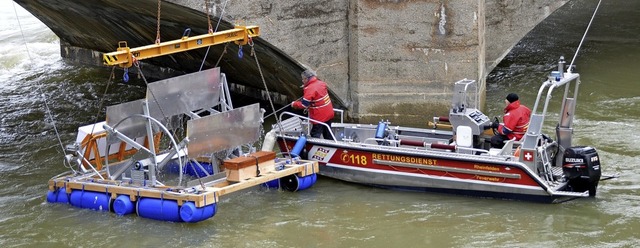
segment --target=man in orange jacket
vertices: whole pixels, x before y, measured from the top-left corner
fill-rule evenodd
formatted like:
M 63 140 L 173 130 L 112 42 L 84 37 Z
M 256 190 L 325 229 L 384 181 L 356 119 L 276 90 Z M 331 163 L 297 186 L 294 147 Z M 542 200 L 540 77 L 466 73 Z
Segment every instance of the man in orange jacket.
M 332 103 L 328 93 L 328 89 L 326 83 L 318 79 L 316 73 L 310 69 L 302 72 L 301 76 L 303 84 L 303 96 L 301 100 L 298 100 L 291 103 L 291 107 L 295 109 L 307 109 L 313 125 L 310 134 L 313 137 L 318 138 L 322 136 L 326 139 L 333 139 L 329 128 L 331 125 L 334 114 Z M 324 122 L 327 126 L 319 124 Z
M 491 138 L 491 144 L 493 148 L 503 148 L 505 140 L 512 140 L 519 141 L 525 134 L 528 128 L 530 120 L 531 110 L 520 103 L 518 95 L 514 93 L 511 93 L 506 96 L 505 102 L 506 106 L 504 110 L 505 114 L 503 118 L 504 123 L 492 123 L 492 128 L 497 128 L 497 134 Z

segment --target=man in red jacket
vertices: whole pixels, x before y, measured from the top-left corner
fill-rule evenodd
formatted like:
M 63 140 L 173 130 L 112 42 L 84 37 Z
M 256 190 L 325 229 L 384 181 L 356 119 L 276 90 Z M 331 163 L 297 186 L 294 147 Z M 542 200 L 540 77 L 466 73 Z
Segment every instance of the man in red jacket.
M 505 102 L 506 106 L 504 110 L 505 114 L 503 118 L 504 123 L 492 123 L 492 128 L 497 128 L 498 134 L 497 134 L 491 138 L 491 144 L 493 148 L 502 148 L 505 140 L 514 139 L 512 140 L 518 141 L 523 137 L 527 130 L 529 125 L 531 110 L 520 103 L 518 95 L 514 93 L 511 93 L 506 96 Z
M 330 127 L 334 116 L 333 106 L 328 93 L 328 89 L 326 83 L 318 79 L 316 73 L 310 69 L 302 72 L 301 76 L 303 84 L 303 90 L 304 94 L 301 100 L 298 100 L 291 103 L 292 108 L 297 109 L 307 109 L 313 124 L 310 134 L 313 137 L 319 138 L 322 135 L 326 139 L 333 139 L 330 130 L 327 126 Z M 324 123 L 328 126 L 323 125 L 319 123 Z

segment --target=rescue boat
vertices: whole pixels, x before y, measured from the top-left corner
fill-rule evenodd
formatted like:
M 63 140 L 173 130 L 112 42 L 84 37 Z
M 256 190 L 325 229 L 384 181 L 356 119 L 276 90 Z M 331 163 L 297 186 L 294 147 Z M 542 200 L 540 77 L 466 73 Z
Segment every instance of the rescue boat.
M 566 68 L 562 57 L 557 68 L 540 86 L 531 116 L 530 124 L 525 136 L 520 141 L 508 140 L 501 149 L 490 148 L 490 132 L 491 120 L 479 108 L 477 83 L 473 80 L 463 79 L 455 83 L 451 108 L 447 117 L 434 117 L 434 121 L 426 128 L 394 126 L 387 121 L 371 124 L 345 123 L 341 114 L 340 121 L 331 125 L 332 137 L 316 138 L 309 136 L 311 119 L 289 112 L 280 113 L 281 123 L 276 124 L 266 136 L 265 142 L 277 142 L 280 151 L 293 157 L 319 161 L 320 175 L 344 181 L 394 189 L 448 193 L 484 197 L 552 203 L 587 197 L 595 197 L 599 182 L 616 176 L 602 174 L 600 158 L 595 147 L 573 145 L 574 115 L 577 102 L 580 75 Z M 561 94 L 557 99 L 562 99 L 555 116 L 548 109 L 553 95 Z M 553 116 L 560 117 L 548 130 L 543 128 Z M 265 143 L 262 150 L 270 150 L 271 144 Z M 564 93 L 556 93 L 556 89 L 564 89 Z

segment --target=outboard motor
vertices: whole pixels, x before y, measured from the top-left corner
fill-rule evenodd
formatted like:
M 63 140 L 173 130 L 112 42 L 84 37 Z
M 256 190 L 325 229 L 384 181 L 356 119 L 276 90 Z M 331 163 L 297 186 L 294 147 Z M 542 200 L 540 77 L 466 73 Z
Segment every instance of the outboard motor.
M 589 189 L 589 194 L 591 197 L 595 196 L 597 186 L 601 176 L 600 164 L 599 157 L 595 148 L 584 146 L 578 146 L 566 149 L 563 155 L 563 174 L 569 181 L 569 185 L 574 192 L 583 192 Z

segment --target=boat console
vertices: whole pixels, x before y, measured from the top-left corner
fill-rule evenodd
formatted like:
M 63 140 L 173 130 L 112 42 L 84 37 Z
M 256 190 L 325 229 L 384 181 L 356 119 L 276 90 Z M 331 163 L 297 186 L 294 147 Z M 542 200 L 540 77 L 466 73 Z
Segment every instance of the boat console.
M 449 122 L 453 125 L 454 129 L 460 126 L 467 126 L 471 128 L 473 135 L 479 135 L 484 132 L 485 127 L 491 125 L 490 119 L 478 109 L 479 102 L 478 98 L 477 85 L 475 80 L 464 79 L 454 83 L 454 90 L 452 104 L 449 115 Z

